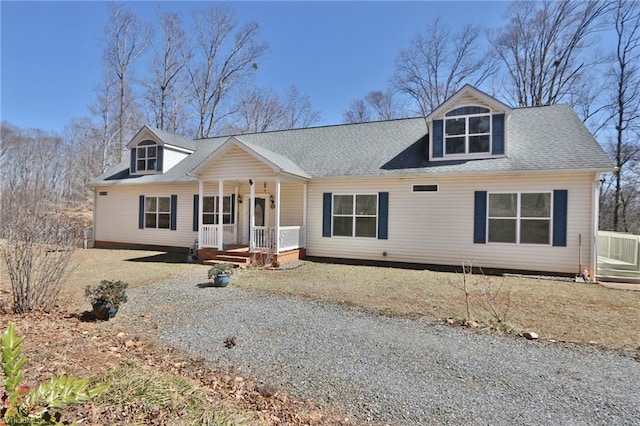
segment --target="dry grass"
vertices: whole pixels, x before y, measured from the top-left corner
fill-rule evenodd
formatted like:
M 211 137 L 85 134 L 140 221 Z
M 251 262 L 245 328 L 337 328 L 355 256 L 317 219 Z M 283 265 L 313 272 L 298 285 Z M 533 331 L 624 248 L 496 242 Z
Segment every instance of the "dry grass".
M 97 285 L 102 279 L 126 281 L 130 289 L 173 277 L 180 276 L 190 271 L 200 269 L 207 271 L 205 266 L 185 263 L 187 254 L 180 252 L 171 252 L 135 250 L 90 249 L 75 251 L 71 265 L 63 280 L 59 300 L 64 301 L 65 305 L 70 304 L 74 309 L 88 308 L 84 295 L 84 288 L 88 285 Z M 10 285 L 4 261 L 0 258 L 0 290 L 10 291 Z
M 243 270 L 233 276 L 232 284 L 240 287 L 358 307 L 385 315 L 418 316 L 436 320 L 450 318 L 461 319 L 466 316 L 464 293 L 458 289 L 462 279 L 461 274 L 376 267 L 324 264 L 308 262 L 296 269 L 277 271 Z M 597 285 L 513 277 L 486 277 L 475 275 L 471 279 L 491 284 L 494 290 L 503 282 L 496 305 L 502 312 L 508 306 L 505 321 L 517 332 L 529 330 L 538 333 L 541 338 L 585 344 L 596 342 L 603 347 L 621 349 L 640 349 L 640 333 L 637 326 L 640 319 L 640 292 L 608 289 Z M 472 297 L 472 316 L 481 323 L 496 326 L 495 319 L 478 304 L 484 299 L 477 294 L 477 287 L 470 286 L 476 293 Z

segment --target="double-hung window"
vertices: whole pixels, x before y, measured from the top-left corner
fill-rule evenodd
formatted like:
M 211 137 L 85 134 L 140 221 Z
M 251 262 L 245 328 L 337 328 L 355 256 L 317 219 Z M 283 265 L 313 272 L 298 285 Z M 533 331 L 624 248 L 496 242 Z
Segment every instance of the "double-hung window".
M 138 172 L 149 171 L 156 171 L 157 163 L 157 157 L 158 151 L 156 143 L 152 141 L 144 141 L 138 144 L 136 155 L 136 168 Z
M 545 192 L 541 193 L 489 193 L 488 198 L 488 242 L 535 244 L 550 244 L 552 208 L 551 203 L 551 193 Z
M 453 110 L 446 113 L 444 122 L 445 146 L 445 155 L 465 154 L 488 153 L 491 151 L 491 118 L 490 109 L 478 106 L 465 106 Z
M 145 217 L 144 228 L 151 228 L 170 229 L 171 217 L 171 197 L 145 197 Z
M 333 195 L 333 210 L 332 214 L 333 232 L 333 236 L 364 237 L 371 237 L 376 238 L 377 234 L 377 208 L 378 202 L 376 194 L 360 194 L 338 195 Z
M 203 213 L 202 224 L 218 224 L 218 220 L 219 200 L 219 196 L 203 196 Z M 222 218 L 223 224 L 231 224 L 235 222 L 232 214 L 231 201 L 231 196 L 223 196 L 222 206 Z

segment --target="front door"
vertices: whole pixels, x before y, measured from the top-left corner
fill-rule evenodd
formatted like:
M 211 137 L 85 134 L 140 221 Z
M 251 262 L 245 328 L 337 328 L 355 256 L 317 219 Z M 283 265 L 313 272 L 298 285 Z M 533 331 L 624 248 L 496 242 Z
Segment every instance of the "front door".
M 267 220 L 268 220 L 266 207 L 267 205 L 267 201 L 266 196 L 261 196 L 256 195 L 254 199 L 254 226 L 259 227 L 263 227 L 267 226 Z M 249 203 L 246 203 L 246 207 L 244 210 L 244 223 L 246 224 L 245 228 L 246 232 L 243 233 L 243 244 L 249 244 L 250 225 L 250 218 Z M 250 200 L 250 196 L 243 197 L 247 200 Z

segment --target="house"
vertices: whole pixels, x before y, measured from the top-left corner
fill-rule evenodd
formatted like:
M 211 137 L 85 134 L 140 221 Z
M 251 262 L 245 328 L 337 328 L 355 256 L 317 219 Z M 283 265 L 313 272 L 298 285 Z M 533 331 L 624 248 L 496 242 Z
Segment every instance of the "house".
M 285 261 L 305 255 L 314 257 L 456 266 L 465 261 L 479 267 L 570 274 L 587 267 L 595 277 L 600 175 L 615 170 L 608 157 L 571 108 L 565 105 L 514 109 L 468 84 L 426 117 L 238 135 L 193 140 L 144 126 L 127 145 L 132 158 L 92 181 L 95 194 L 94 240 L 96 246 L 191 247 L 196 239 L 201 255 L 214 256 L 225 248 L 243 246 L 251 253 L 271 253 Z

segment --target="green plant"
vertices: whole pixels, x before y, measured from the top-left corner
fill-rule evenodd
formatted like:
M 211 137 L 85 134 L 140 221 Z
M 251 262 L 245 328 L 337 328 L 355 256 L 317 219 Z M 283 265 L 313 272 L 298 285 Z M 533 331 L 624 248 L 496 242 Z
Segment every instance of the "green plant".
M 42 425 L 61 424 L 61 414 L 57 410 L 69 405 L 82 403 L 109 390 L 107 384 L 88 389 L 88 380 L 65 375 L 53 378 L 46 382 L 40 384 L 33 389 L 20 384 L 24 377 L 23 368 L 27 361 L 23 355 L 20 347 L 25 337 L 17 337 L 15 333 L 15 323 L 9 323 L 7 328 L 2 335 L 2 359 L 5 382 L 0 411 L 0 420 L 8 424 L 27 424 Z
M 233 272 L 234 265 L 230 263 L 217 263 L 219 264 L 214 264 L 208 271 L 208 279 L 212 279 L 216 277 L 216 275 L 220 274 L 231 275 Z
M 117 280 L 119 281 L 102 280 L 99 285 L 95 286 L 88 285 L 85 289 L 85 295 L 90 304 L 94 305 L 97 303 L 101 303 L 105 304 L 107 308 L 113 308 L 118 309 L 121 304 L 127 302 L 127 296 L 125 292 L 129 284 L 124 282 Z

